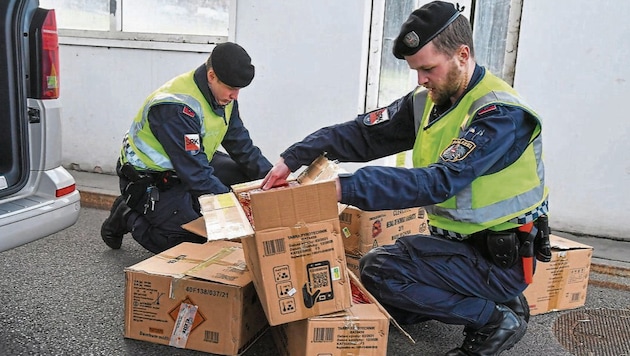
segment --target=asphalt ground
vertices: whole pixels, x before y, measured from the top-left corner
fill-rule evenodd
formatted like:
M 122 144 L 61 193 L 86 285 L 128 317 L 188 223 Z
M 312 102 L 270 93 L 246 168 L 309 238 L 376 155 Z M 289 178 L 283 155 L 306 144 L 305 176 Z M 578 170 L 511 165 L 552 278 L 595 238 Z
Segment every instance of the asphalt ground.
M 111 250 L 100 240 L 100 225 L 108 215 L 108 210 L 86 207 L 95 203 L 82 200 L 83 206 L 77 224 L 63 231 L 32 243 L 1 253 L 0 292 L 0 355 L 203 355 L 207 353 L 182 349 L 124 338 L 124 269 L 153 255 L 127 235 L 120 250 Z M 550 356 L 571 355 L 630 355 L 630 337 L 628 333 L 630 310 L 630 245 L 629 241 L 613 241 L 594 237 L 568 236 L 582 242 L 591 241 L 596 245 L 585 307 L 532 316 L 526 334 L 521 341 L 503 355 L 533 354 Z M 400 332 L 391 326 L 386 355 L 440 355 L 463 342 L 462 327 L 431 321 L 403 327 L 417 341 L 414 345 Z M 270 356 L 279 354 L 268 331 L 242 355 Z M 596 331 L 583 342 L 584 330 L 576 327 L 588 315 L 607 314 Z M 87 188 L 91 183 L 77 179 L 83 197 L 109 202 L 111 198 L 98 189 L 108 191 L 108 187 Z M 578 312 L 578 322 L 571 322 Z M 612 321 L 621 319 L 621 324 Z

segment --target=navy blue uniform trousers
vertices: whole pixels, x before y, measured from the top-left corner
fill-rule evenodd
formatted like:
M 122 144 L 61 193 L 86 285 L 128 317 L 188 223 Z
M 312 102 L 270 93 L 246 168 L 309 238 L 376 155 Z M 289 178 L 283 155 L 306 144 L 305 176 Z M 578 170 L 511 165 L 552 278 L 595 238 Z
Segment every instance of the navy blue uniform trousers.
M 469 326 L 477 328 L 487 323 L 494 309 L 496 303 L 506 302 L 521 293 L 528 285 L 524 282 L 522 264 L 519 260 L 512 268 L 506 269 L 500 268 L 482 256 L 472 244 L 433 236 L 417 235 L 399 238 L 393 245 L 386 245 L 375 248 L 360 259 L 360 277 L 363 284 L 400 324 L 411 324 L 428 320 L 437 320 L 444 323 Z
M 133 211 L 128 218 L 127 224 L 134 239 L 146 249 L 154 253 L 158 253 L 175 246 L 182 242 L 205 243 L 207 239 L 184 229 L 180 226 L 201 217 L 198 199 L 190 193 L 185 184 L 180 183 L 165 191 L 159 191 L 159 200 L 155 204 L 153 209 L 149 208 L 145 214 Z M 215 176 L 225 185 L 229 187 L 234 184 L 245 182 L 250 180 L 247 176 L 229 156 L 221 152 L 216 152 L 210 164 L 214 169 Z M 125 177 L 120 174 L 120 188 L 122 193 L 129 182 Z

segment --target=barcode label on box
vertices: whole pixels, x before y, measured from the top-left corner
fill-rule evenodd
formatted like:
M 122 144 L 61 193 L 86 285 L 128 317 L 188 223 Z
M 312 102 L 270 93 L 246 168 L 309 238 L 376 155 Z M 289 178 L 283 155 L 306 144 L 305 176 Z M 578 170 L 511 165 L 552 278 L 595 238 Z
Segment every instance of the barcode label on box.
M 219 332 L 214 331 L 206 330 L 204 334 L 204 341 L 218 344 L 219 342 Z
M 314 328 L 314 332 L 313 341 L 316 342 L 331 342 L 333 341 L 334 329 L 332 328 Z
M 263 243 L 264 255 L 267 256 L 283 253 L 286 251 L 284 239 L 275 239 L 277 240 L 264 241 Z
M 344 223 L 351 224 L 352 220 L 352 214 L 348 213 L 344 213 L 342 212 L 339 216 L 339 220 Z

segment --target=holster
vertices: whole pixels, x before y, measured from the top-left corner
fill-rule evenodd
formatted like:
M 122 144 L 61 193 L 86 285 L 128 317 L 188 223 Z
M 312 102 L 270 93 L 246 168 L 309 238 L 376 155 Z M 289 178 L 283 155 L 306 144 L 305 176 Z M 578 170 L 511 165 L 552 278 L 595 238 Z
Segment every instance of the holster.
M 518 262 L 520 256 L 519 251 L 520 243 L 516 232 L 508 231 L 503 231 L 497 232 L 495 231 L 485 230 L 474 234 L 470 239 L 469 239 L 481 254 L 482 256 L 491 261 L 496 265 L 502 268 L 509 268 Z
M 123 194 L 126 200 L 125 201 L 128 206 L 135 211 L 141 213 L 145 212 L 145 205 L 148 198 L 149 187 L 153 186 L 153 182 L 149 180 L 141 180 L 137 181 L 128 183 Z
M 487 252 L 487 256 L 493 263 L 502 268 L 510 268 L 518 262 L 520 256 L 519 249 L 520 244 L 517 233 L 508 231 L 496 232 L 487 230 L 485 239 Z
M 149 188 L 150 186 L 154 186 L 154 178 L 150 175 L 144 174 L 135 170 L 135 168 L 128 162 L 118 167 L 117 171 L 118 175 L 123 177 L 129 181 L 122 193 L 126 203 L 130 208 L 137 212 L 143 213 L 145 210 L 145 204 L 147 200 Z

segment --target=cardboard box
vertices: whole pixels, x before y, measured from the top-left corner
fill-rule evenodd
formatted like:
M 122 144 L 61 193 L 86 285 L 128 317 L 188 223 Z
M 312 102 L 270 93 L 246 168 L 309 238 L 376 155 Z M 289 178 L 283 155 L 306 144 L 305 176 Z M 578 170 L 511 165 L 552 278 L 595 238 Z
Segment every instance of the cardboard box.
M 360 275 L 359 268 L 359 264 L 361 256 L 359 256 L 352 254 L 346 254 L 346 260 L 349 272 L 351 272 L 358 276 Z
M 255 225 L 255 235 L 241 239 L 247 263 L 252 272 L 254 284 L 259 295 L 269 323 L 273 326 L 346 309 L 351 306 L 350 294 L 344 250 L 340 235 L 340 229 L 335 185 L 332 180 L 304 185 L 290 186 L 279 189 L 264 191 L 258 190 L 249 194 L 251 212 Z
M 396 210 L 370 211 L 364 211 L 352 206 L 347 206 L 340 215 L 340 222 L 342 230 L 344 247 L 347 254 L 361 256 L 373 248 L 379 246 L 393 244 L 397 238 L 409 235 L 418 234 L 429 234 L 426 216 L 424 208 L 420 207 Z
M 228 241 L 215 241 L 204 244 L 183 243 L 125 269 L 126 282 L 125 297 L 125 337 L 171 346 L 225 355 L 240 355 L 269 327 L 249 273 L 246 264 L 241 244 Z
M 334 178 L 337 171 L 335 164 L 320 156 L 296 179 L 289 179 L 286 185 L 263 191 L 261 187 L 262 179 L 232 186 L 231 196 L 215 195 L 204 196 L 199 199 L 204 216 L 181 227 L 210 239 L 237 239 L 242 242 L 247 265 L 252 273 L 253 281 L 269 323 L 275 325 L 347 309 L 351 306 L 350 293 L 343 243 L 340 236 L 339 213 L 341 209 L 337 202 Z M 222 231 L 221 223 L 217 224 L 213 219 L 229 222 L 229 230 L 240 232 L 243 236 Z M 238 228 L 239 223 L 253 228 L 253 235 L 245 228 Z M 209 234 L 210 229 L 220 231 L 215 234 Z M 229 211 L 235 208 L 243 212 L 236 213 Z M 235 207 L 235 200 L 241 205 Z
M 228 193 L 212 195 L 204 195 L 199 198 L 201 209 L 202 217 L 182 225 L 184 229 L 205 237 L 210 241 L 219 240 L 227 240 L 240 241 L 241 237 L 253 235 L 255 227 L 250 204 L 250 193 L 261 190 L 263 179 L 232 185 L 232 192 Z M 346 172 L 334 162 L 321 155 L 302 171 L 296 179 L 292 174 L 287 179 L 286 185 L 274 189 L 281 189 L 293 186 L 304 185 L 333 180 L 341 172 Z M 337 203 L 338 214 L 342 212 L 348 205 Z M 244 224 L 247 220 L 250 224 Z
M 593 247 L 551 234 L 550 241 L 552 248 L 552 260 L 547 263 L 537 262 L 533 281 L 524 292 L 529 304 L 531 314 L 534 315 L 548 312 L 575 308 L 584 306 L 585 302 Z
M 313 317 L 276 326 L 272 328 L 272 334 L 280 355 L 287 356 L 317 355 L 334 356 L 346 356 L 350 355 L 373 356 L 386 355 L 390 321 L 391 317 L 379 303 L 364 288 L 354 274 L 349 274 L 352 293 L 352 307 L 344 311 Z M 392 323 L 413 342 L 412 338 L 392 319 Z
M 243 246 L 245 258 L 268 321 L 273 326 L 318 315 L 344 310 L 350 307 L 350 292 L 343 243 L 341 239 L 335 184 L 332 180 L 304 185 L 297 182 L 262 192 L 257 183 L 246 184 L 233 188 L 234 193 L 239 195 L 237 200 L 245 206 L 242 224 L 254 224 L 255 234 L 238 237 Z M 202 236 L 207 236 L 203 217 L 182 226 Z M 209 198 L 226 200 L 218 195 Z

